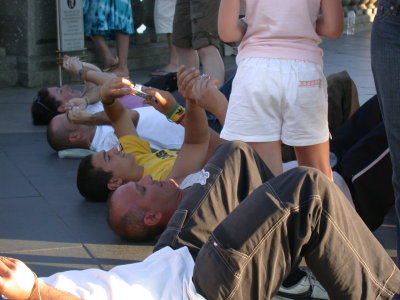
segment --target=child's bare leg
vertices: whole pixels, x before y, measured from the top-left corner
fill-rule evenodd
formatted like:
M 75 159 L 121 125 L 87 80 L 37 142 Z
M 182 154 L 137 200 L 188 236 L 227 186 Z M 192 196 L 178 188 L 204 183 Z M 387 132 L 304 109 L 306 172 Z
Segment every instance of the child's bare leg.
M 247 142 L 260 156 L 269 168 L 274 175 L 277 176 L 283 173 L 283 169 L 282 158 L 281 141 L 275 141 L 271 142 Z
M 299 147 L 295 147 L 296 156 L 298 161 L 298 166 L 306 166 L 316 168 L 320 170 L 325 174 L 333 181 L 332 169 L 331 168 L 329 154 L 329 141 L 319 144 Z
M 100 53 L 102 57 L 104 64 L 104 68 L 108 68 L 114 65 L 118 62 L 117 58 L 113 55 L 111 50 L 108 45 L 106 40 L 105 40 L 104 36 L 100 35 L 93 35 L 95 36 L 91 36 L 91 37 L 93 41 Z
M 129 50 L 129 42 L 130 38 L 129 35 L 118 31 L 117 33 L 116 31 L 116 45 L 118 57 L 119 59 L 117 68 L 116 68 L 110 72 L 112 72 L 117 75 L 123 77 L 129 76 L 128 60 Z

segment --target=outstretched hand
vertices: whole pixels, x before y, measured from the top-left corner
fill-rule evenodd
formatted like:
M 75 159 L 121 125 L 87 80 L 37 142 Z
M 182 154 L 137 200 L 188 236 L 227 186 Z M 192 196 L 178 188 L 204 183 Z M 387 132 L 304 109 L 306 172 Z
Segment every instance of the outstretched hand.
M 67 55 L 64 55 L 63 62 L 63 68 L 68 71 L 76 75 L 80 74 L 79 73 L 79 71 L 82 67 L 82 63 L 79 58 L 80 57 L 73 56 L 75 57 L 71 57 Z
M 81 98 L 73 98 L 68 101 L 64 106 L 67 112 L 73 109 L 77 109 L 84 110 L 88 105 L 88 100 L 83 97 Z
M 32 291 L 35 285 L 36 278 L 32 271 L 21 261 L 16 259 L 5 257 L 0 257 L 0 294 L 1 294 L 10 299 L 17 300 L 26 300 L 30 299 Z
M 156 101 L 150 100 L 144 100 L 143 103 L 148 104 L 152 106 L 161 113 L 165 115 L 168 115 L 176 106 L 178 104 L 176 100 L 172 94 L 166 91 L 153 88 L 147 88 L 143 91 L 157 100 Z
M 189 100 L 193 100 L 192 88 L 194 84 L 199 77 L 200 75 L 200 71 L 193 67 L 188 69 L 186 66 L 180 66 L 177 73 L 177 80 L 178 90 L 184 98 Z
M 219 97 L 224 96 L 219 90 L 217 85 L 220 81 L 211 79 L 209 76 L 200 76 L 196 81 L 192 87 L 193 101 L 198 105 L 208 111 L 213 111 L 212 105 L 214 105 L 216 100 L 217 102 Z
M 131 89 L 133 85 L 128 79 L 117 77 L 118 78 L 113 78 L 106 81 L 102 86 L 100 92 L 100 97 L 103 103 L 105 104 L 109 104 L 113 103 L 114 99 L 130 94 L 134 94 Z

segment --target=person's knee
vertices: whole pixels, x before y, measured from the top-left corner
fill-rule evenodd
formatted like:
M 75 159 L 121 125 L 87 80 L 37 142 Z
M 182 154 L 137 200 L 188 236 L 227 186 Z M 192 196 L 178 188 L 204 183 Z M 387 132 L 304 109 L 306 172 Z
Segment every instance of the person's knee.
M 205 57 L 209 57 L 214 55 L 217 54 L 219 55 L 218 49 L 213 45 L 210 45 L 202 47 L 198 49 L 197 49 L 200 59 Z
M 323 194 L 326 189 L 335 184 L 320 170 L 312 167 L 301 166 L 285 172 L 282 176 L 287 176 L 287 186 L 291 186 L 295 189 L 306 191 L 308 195 L 309 194 L 319 195 Z
M 247 143 L 239 141 L 228 141 L 219 146 L 218 150 L 220 153 L 224 153 L 225 156 L 230 156 L 235 153 L 244 152 L 250 152 L 254 151 L 252 149 Z

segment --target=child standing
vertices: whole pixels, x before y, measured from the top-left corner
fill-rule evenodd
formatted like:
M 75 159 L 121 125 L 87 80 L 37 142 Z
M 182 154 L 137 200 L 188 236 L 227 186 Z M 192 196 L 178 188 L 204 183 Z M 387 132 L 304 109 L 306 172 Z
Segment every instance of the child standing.
M 323 72 L 322 49 L 318 46 L 321 41 L 320 36 L 339 38 L 343 30 L 342 0 L 245 0 L 246 10 L 246 17 L 239 20 L 240 0 L 221 0 L 219 14 L 218 27 L 220 38 L 226 42 L 241 41 L 237 58 L 238 69 L 234 80 L 224 127 L 221 133 L 221 137 L 228 140 L 240 140 L 249 143 L 260 155 L 276 176 L 282 173 L 281 142 L 294 146 L 299 165 L 314 167 L 319 169 L 332 179 L 332 173 L 329 160 L 329 134 L 327 118 L 327 84 Z

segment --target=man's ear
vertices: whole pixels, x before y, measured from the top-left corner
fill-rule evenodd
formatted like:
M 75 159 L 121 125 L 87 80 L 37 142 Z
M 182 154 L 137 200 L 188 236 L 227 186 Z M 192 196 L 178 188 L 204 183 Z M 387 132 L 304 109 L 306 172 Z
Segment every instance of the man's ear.
M 120 186 L 124 183 L 123 182 L 122 178 L 118 178 L 112 177 L 114 178 L 111 178 L 107 184 L 108 189 L 111 190 L 115 190 Z
M 162 218 L 162 213 L 159 211 L 155 212 L 147 211 L 144 217 L 144 224 L 148 226 L 154 226 L 159 224 Z
M 63 104 L 61 104 L 61 105 L 57 107 L 57 111 L 60 113 L 65 113 L 66 111 L 65 105 Z

